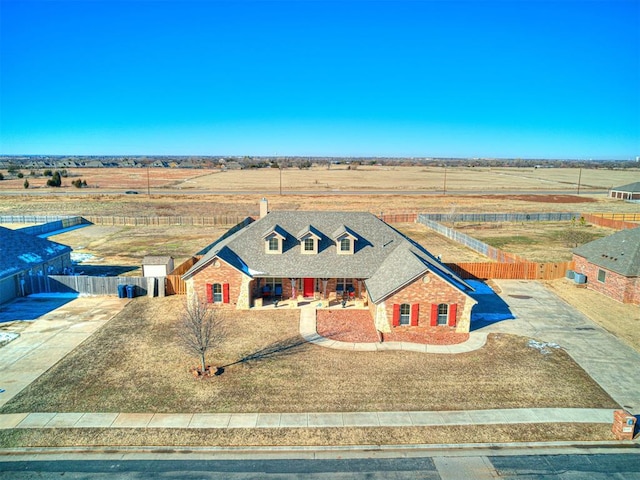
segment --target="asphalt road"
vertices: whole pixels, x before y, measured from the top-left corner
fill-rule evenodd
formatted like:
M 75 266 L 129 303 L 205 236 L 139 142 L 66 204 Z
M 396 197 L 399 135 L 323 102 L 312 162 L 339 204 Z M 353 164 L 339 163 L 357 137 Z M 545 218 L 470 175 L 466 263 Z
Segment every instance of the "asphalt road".
M 203 460 L 201 455 L 194 459 L 140 460 L 65 460 L 51 461 L 42 456 L 42 461 L 8 461 L 7 457 L 0 461 L 0 479 L 64 478 L 69 479 L 123 479 L 130 480 L 146 478 L 213 479 L 245 480 L 250 479 L 276 479 L 280 480 L 309 479 L 316 480 L 335 479 L 402 480 L 406 479 L 479 480 L 499 478 L 505 480 L 539 479 L 552 480 L 604 479 L 640 480 L 640 455 L 636 448 L 627 453 L 540 455 L 479 456 L 471 454 L 467 456 L 432 456 L 405 458 L 313 459 L 239 460 Z

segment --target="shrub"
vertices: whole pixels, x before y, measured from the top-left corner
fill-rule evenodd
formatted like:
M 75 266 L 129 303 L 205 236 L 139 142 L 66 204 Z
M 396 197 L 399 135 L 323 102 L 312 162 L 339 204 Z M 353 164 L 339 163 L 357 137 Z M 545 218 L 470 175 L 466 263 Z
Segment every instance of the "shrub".
M 47 185 L 51 187 L 60 187 L 61 185 L 61 179 L 59 171 L 55 171 L 52 177 L 48 180 L 47 181 Z
M 24 188 L 27 189 L 29 188 L 29 183 L 28 179 L 25 179 L 24 183 L 23 184 Z

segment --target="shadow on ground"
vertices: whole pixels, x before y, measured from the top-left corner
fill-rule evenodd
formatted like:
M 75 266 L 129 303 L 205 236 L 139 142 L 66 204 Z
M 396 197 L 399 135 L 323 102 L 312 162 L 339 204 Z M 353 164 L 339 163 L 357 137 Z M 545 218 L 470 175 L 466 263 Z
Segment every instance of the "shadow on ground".
M 0 305 L 0 323 L 15 321 L 34 320 L 61 307 L 77 298 L 78 294 L 38 294 L 25 297 L 20 297 L 10 302 Z
M 509 308 L 508 304 L 486 284 L 477 280 L 467 280 L 467 282 L 476 290 L 469 295 L 479 303 L 473 307 L 471 315 L 471 325 L 470 330 L 473 331 L 501 321 L 515 319 L 515 317 Z

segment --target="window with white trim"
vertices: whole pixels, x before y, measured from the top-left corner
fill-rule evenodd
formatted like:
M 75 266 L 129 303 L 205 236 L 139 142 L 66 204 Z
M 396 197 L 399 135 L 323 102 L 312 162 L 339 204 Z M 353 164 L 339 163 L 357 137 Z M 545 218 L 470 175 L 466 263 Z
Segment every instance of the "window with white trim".
M 438 311 L 437 324 L 440 325 L 447 325 L 448 323 L 449 305 L 444 303 L 438 305 Z
M 315 240 L 312 238 L 305 238 L 304 241 L 303 248 L 305 252 L 311 252 L 315 251 Z
M 400 325 L 410 325 L 410 321 L 411 307 L 409 304 L 401 304 L 400 307 L 400 317 L 399 321 Z
M 222 284 L 218 283 L 216 283 L 212 285 L 213 298 L 213 302 L 216 303 L 222 303 L 223 301 L 223 295 Z
M 279 251 L 279 240 L 276 236 L 269 238 L 268 243 L 268 250 L 271 252 L 275 252 Z

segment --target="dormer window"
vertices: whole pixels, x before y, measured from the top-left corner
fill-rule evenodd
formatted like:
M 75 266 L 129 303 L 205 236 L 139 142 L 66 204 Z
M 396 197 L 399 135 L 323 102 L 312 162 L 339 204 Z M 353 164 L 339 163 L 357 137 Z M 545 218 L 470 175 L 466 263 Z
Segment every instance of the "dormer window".
M 306 238 L 304 241 L 304 251 L 307 252 L 313 252 L 315 249 L 315 242 L 313 238 Z
M 268 230 L 263 236 L 265 243 L 265 252 L 268 254 L 281 254 L 283 250 L 283 243 L 286 238 L 287 234 L 282 228 L 277 225 L 275 225 L 272 229 Z
M 355 243 L 358 238 L 356 234 L 346 226 L 342 226 L 333 234 L 333 238 L 336 242 L 336 246 L 337 254 L 344 255 L 350 255 L 355 253 Z
M 313 227 L 309 225 L 299 232 L 296 238 L 300 241 L 301 253 L 304 254 L 318 254 L 318 248 L 321 237 L 321 233 Z

